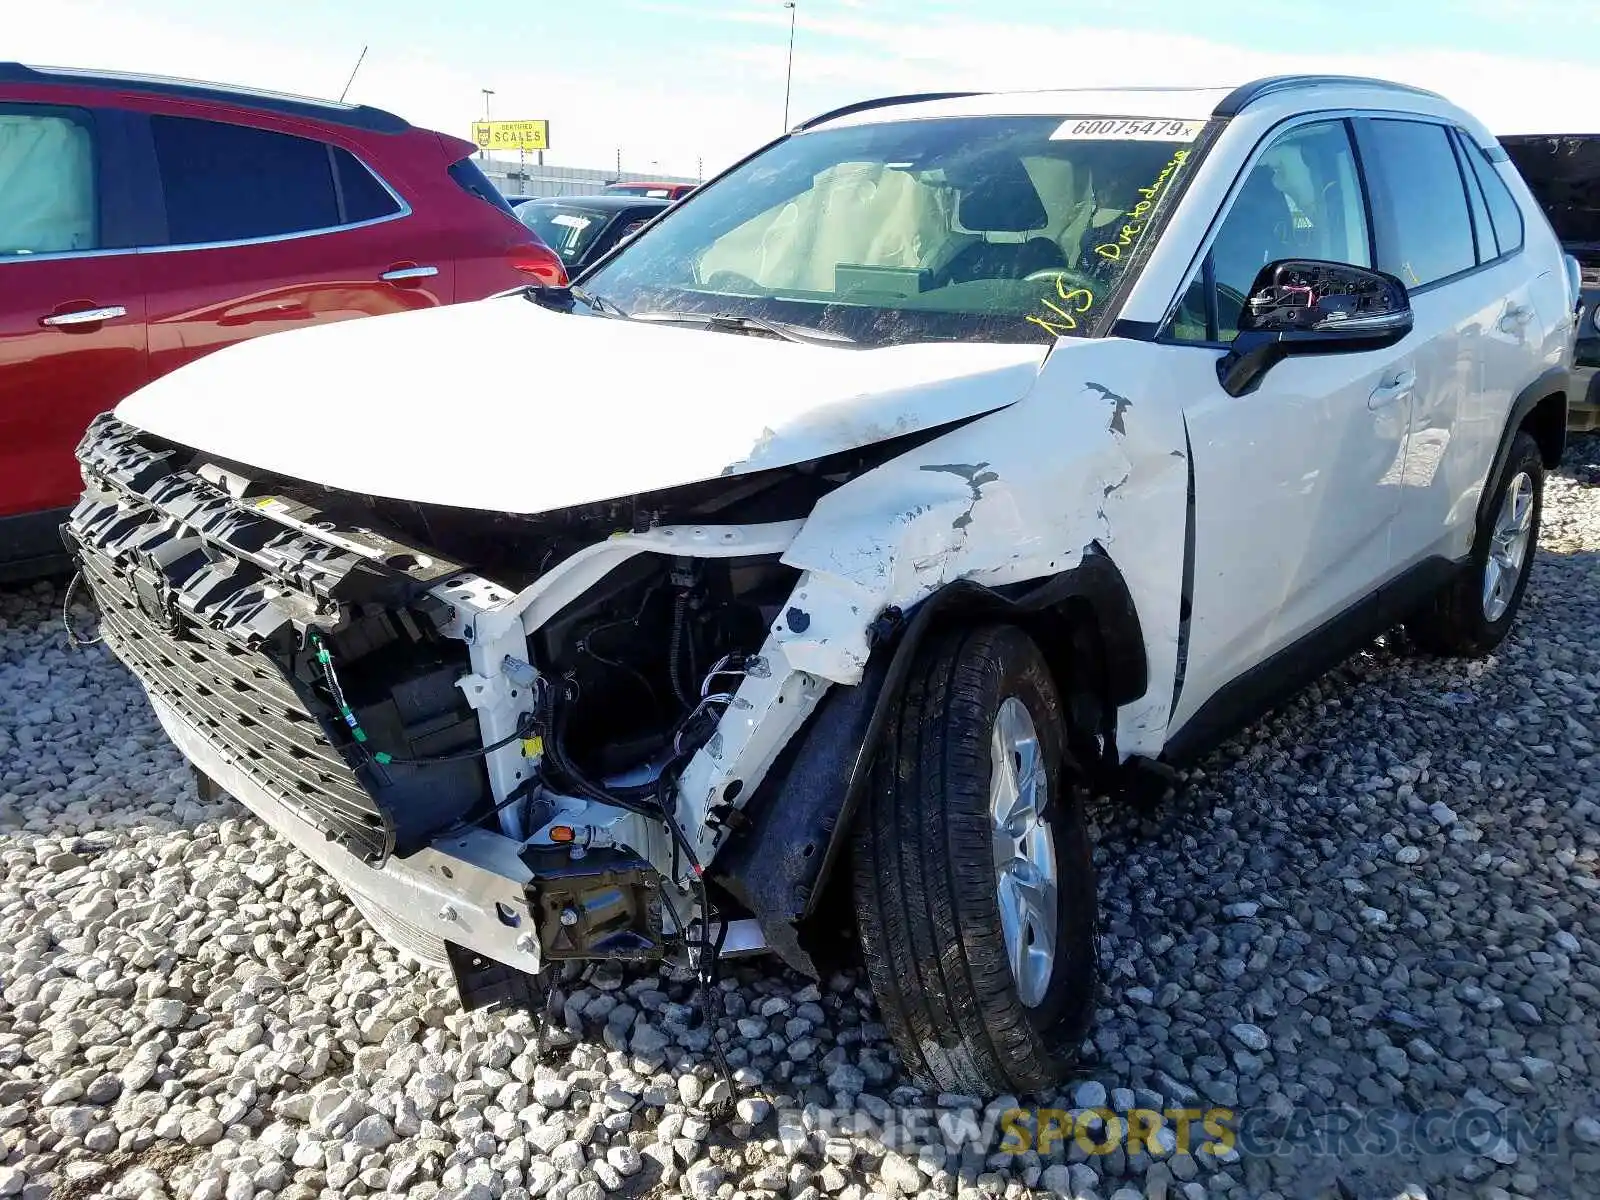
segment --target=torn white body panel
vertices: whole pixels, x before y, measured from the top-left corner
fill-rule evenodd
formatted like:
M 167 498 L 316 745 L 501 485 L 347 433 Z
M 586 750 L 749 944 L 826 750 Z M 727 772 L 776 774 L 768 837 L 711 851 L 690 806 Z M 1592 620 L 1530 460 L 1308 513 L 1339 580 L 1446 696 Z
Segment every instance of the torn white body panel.
M 513 296 L 300 330 L 239 343 L 153 382 L 118 405 L 119 417 L 154 434 L 259 469 L 360 494 L 508 513 L 536 513 L 805 461 L 983 413 L 1013 402 L 1030 388 L 1046 350 L 1041 345 L 929 343 L 856 351 L 609 319 L 560 315 Z M 536 368 L 526 388 L 477 389 L 463 375 L 462 347 L 510 348 Z M 218 420 L 217 396 L 235 413 L 271 412 L 271 421 Z M 473 386 L 471 410 L 456 411 L 450 398 Z M 604 364 L 603 386 L 596 386 L 594 364 Z
M 866 626 L 888 605 L 906 610 L 959 578 L 994 587 L 1047 578 L 1070 569 L 1097 542 L 1122 572 L 1135 601 L 1150 657 L 1148 694 L 1119 714 L 1119 751 L 1154 756 L 1165 740 L 1175 667 L 1186 511 L 1187 477 L 1181 404 L 1157 387 L 1132 344 L 1111 341 L 1058 343 L 1032 391 L 1020 402 L 926 443 L 833 492 L 818 505 L 785 555 L 784 562 L 805 569 L 812 590 L 829 589 L 829 605 L 809 604 L 807 629 L 774 628 L 778 642 L 805 644 L 811 669 L 839 683 L 856 683 L 866 660 Z
M 1123 755 L 1158 755 L 1166 735 L 1176 667 L 1187 491 L 1182 409 L 1152 386 L 1125 342 L 1062 342 L 1022 400 L 936 438 L 829 493 L 804 521 L 758 526 L 667 527 L 617 535 L 571 556 L 514 597 L 507 593 L 473 619 L 472 639 L 479 648 L 533 633 L 612 570 L 640 553 L 711 559 L 777 553 L 802 575 L 755 661 L 724 708 L 714 736 L 690 758 L 677 784 L 679 820 L 701 863 L 710 862 L 723 838 L 714 814 L 748 800 L 829 685 L 858 684 L 870 652 L 868 629 L 888 606 L 909 610 L 944 586 L 963 579 L 994 587 L 1046 579 L 1072 569 L 1092 545 L 1105 551 L 1125 577 L 1139 614 L 1149 655 L 1147 693 L 1118 714 L 1118 750 Z M 512 728 L 519 710 L 502 687 L 500 710 L 483 732 Z M 519 778 L 509 769 L 496 777 L 497 799 Z M 672 847 L 656 838 L 652 856 L 669 862 Z M 455 584 L 438 591 L 445 600 L 459 594 Z

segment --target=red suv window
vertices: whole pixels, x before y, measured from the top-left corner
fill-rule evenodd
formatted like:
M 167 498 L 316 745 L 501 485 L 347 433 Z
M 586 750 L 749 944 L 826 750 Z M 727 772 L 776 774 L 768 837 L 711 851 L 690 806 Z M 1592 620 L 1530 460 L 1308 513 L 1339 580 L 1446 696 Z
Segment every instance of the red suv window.
M 343 150 L 318 141 L 268 130 L 199 119 L 153 116 L 151 126 L 166 201 L 169 243 L 177 245 L 228 242 L 332 228 L 399 212 L 399 204 L 365 167 Z

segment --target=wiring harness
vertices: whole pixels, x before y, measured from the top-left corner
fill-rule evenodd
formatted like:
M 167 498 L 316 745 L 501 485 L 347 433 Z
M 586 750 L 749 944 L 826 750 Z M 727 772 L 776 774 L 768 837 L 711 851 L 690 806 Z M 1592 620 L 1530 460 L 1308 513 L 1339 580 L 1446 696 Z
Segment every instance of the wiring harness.
M 673 841 L 675 876 L 681 856 L 690 865 L 700 916 L 684 924 L 685 946 L 691 948 L 690 964 L 696 975 L 696 1000 L 714 1063 L 733 1095 L 735 1084 L 720 1043 L 716 1039 L 717 1020 L 721 1015 L 718 967 L 729 924 L 720 914 L 712 934 L 714 906 L 694 847 L 678 820 L 673 799 L 679 772 L 693 750 L 685 745 L 686 735 L 717 705 L 725 707 L 733 701 L 732 692 L 712 693 L 711 686 L 718 677 L 744 674 L 743 660 L 734 654 L 723 657 L 704 678 L 699 699 L 672 732 L 673 753 L 652 783 L 622 788 L 609 787 L 588 777 L 567 755 L 565 738 L 568 710 L 579 694 L 575 674 L 569 672 L 556 686 L 539 677 L 534 710 L 522 716 L 514 733 L 493 743 L 470 750 L 436 756 L 408 757 L 373 749 L 370 736 L 348 702 L 332 654 L 322 636 L 313 630 L 306 637 L 334 705 L 363 755 L 378 766 L 393 765 L 422 766 L 478 759 L 542 731 L 546 733 L 540 771 L 494 808 L 494 812 L 528 796 L 538 782 L 560 784 L 583 798 L 661 821 Z

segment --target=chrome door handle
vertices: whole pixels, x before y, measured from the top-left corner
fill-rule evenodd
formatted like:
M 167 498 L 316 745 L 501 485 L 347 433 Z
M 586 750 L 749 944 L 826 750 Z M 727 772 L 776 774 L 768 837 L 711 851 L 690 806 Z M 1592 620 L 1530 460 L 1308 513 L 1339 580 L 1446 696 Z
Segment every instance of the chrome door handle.
M 1391 379 L 1381 383 L 1370 395 L 1368 405 L 1369 409 L 1376 410 L 1407 397 L 1416 385 L 1417 377 L 1415 370 L 1406 369 L 1398 373 Z
M 439 269 L 435 266 L 411 266 L 391 269 L 381 274 L 379 278 L 383 281 L 393 282 L 427 278 L 438 275 Z
M 128 315 L 124 306 L 114 305 L 76 311 L 48 316 L 41 319 L 41 324 L 52 327 L 83 325 L 99 323 Z

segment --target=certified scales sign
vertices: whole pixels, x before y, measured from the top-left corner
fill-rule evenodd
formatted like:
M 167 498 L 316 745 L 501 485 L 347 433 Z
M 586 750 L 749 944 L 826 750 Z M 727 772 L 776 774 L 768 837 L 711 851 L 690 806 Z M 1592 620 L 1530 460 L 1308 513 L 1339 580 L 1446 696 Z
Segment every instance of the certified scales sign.
M 472 138 L 480 148 L 488 150 L 541 151 L 549 149 L 548 119 L 510 121 L 474 121 L 472 127 Z

